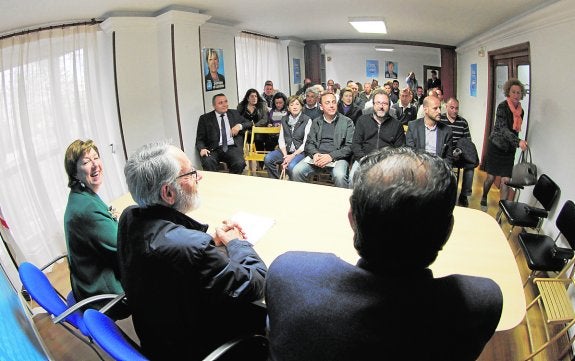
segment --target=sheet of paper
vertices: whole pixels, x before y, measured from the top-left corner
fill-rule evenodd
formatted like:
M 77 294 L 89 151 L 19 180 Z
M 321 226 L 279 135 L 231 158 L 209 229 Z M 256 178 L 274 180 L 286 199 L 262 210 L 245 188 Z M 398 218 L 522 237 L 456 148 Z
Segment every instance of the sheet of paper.
M 230 218 L 240 224 L 246 235 L 247 240 L 252 244 L 256 244 L 259 240 L 265 233 L 268 230 L 272 227 L 276 220 L 272 218 L 244 212 L 238 212 Z

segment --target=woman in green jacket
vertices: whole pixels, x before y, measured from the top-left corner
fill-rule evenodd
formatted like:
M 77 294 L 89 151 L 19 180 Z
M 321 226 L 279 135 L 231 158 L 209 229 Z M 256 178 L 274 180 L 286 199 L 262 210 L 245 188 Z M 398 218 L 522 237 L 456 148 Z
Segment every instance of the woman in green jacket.
M 119 280 L 119 274 L 117 258 L 117 218 L 111 207 L 107 206 L 97 194 L 103 182 L 104 170 L 97 146 L 90 140 L 76 140 L 67 147 L 65 155 L 65 167 L 69 180 L 68 184 L 70 191 L 64 218 L 64 228 L 68 252 L 68 258 L 73 295 L 77 301 L 96 295 L 108 293 L 119 294 L 124 292 Z M 99 308 L 104 305 L 105 301 L 89 307 Z M 115 315 L 120 318 L 120 313 Z

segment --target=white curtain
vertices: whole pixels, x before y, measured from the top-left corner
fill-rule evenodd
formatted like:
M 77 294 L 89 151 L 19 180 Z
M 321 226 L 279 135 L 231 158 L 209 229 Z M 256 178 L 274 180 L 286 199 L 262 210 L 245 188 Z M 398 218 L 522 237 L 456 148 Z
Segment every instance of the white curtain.
M 122 173 L 124 156 L 116 142 L 119 137 L 119 128 L 116 114 L 110 70 L 112 59 L 103 57 L 108 40 L 97 25 L 85 25 L 41 31 L 9 38 L 0 41 L 0 193 L 0 207 L 20 254 L 30 262 L 41 265 L 58 255 L 66 252 L 63 228 L 63 218 L 69 190 L 64 165 L 64 154 L 68 145 L 75 139 L 93 139 L 98 146 L 104 163 L 105 179 L 100 195 L 105 202 L 114 199 L 127 191 Z
M 264 86 L 266 80 L 272 80 L 274 84 L 274 88 L 289 96 L 289 72 L 287 54 L 287 46 L 282 44 L 280 40 L 244 33 L 235 37 L 236 59 L 238 91 L 240 102 L 248 89 L 254 88 L 262 94 Z

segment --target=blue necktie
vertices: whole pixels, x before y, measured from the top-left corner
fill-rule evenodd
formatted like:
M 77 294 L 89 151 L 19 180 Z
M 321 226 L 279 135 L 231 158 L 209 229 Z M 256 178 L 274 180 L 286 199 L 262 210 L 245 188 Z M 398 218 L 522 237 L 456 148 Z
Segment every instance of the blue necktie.
M 222 144 L 222 150 L 225 152 L 227 152 L 228 148 L 227 139 L 227 135 L 225 123 L 224 118 L 224 114 L 221 114 L 221 126 Z

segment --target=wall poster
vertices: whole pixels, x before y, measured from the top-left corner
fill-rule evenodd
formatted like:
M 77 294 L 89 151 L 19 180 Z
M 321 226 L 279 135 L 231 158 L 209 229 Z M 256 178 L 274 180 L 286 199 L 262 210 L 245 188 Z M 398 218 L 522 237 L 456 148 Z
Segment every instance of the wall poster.
M 219 90 L 225 88 L 224 65 L 223 49 L 203 48 L 202 53 L 204 77 L 205 89 L 207 91 Z

